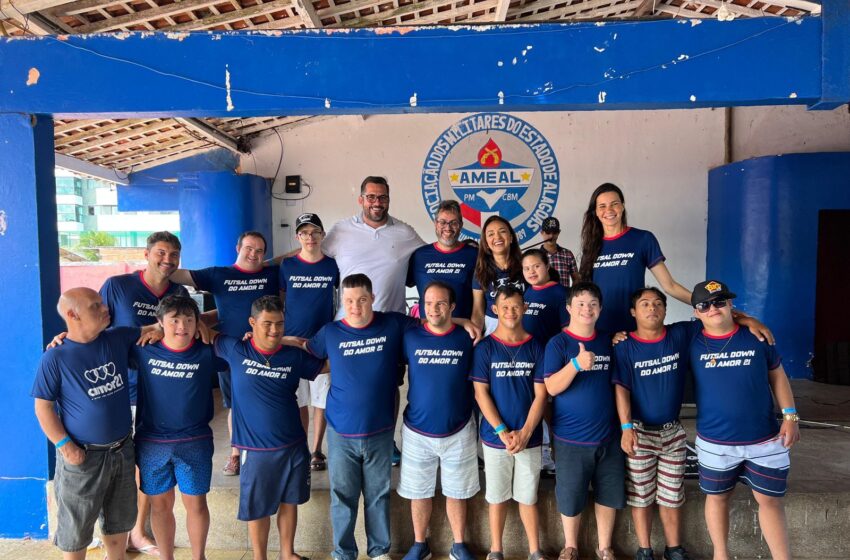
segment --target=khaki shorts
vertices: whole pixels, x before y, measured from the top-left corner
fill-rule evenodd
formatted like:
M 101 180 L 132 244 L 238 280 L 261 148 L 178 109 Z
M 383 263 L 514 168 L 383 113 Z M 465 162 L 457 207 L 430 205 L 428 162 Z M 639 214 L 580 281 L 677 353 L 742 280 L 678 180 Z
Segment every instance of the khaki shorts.
M 483 444 L 483 455 L 485 466 L 485 477 L 486 487 L 485 498 L 488 503 L 497 504 L 513 499 L 522 505 L 536 505 L 542 460 L 542 448 L 538 446 L 533 448 L 527 448 L 516 455 L 509 455 L 505 449 L 493 448 Z

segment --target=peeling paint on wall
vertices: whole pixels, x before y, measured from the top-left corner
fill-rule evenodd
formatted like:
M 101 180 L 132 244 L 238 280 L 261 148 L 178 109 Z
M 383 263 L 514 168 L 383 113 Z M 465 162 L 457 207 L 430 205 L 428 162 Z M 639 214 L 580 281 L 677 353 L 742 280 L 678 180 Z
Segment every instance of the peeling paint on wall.
M 28 86 L 36 85 L 40 78 L 40 71 L 36 68 L 29 68 L 26 84 Z
M 605 103 L 607 92 L 604 91 L 600 91 L 598 95 L 598 103 L 601 103 L 599 104 Z
M 226 108 L 228 112 L 233 110 L 235 108 L 232 102 L 231 89 L 231 78 L 229 70 L 229 67 L 226 63 L 225 68 L 225 76 L 226 98 Z

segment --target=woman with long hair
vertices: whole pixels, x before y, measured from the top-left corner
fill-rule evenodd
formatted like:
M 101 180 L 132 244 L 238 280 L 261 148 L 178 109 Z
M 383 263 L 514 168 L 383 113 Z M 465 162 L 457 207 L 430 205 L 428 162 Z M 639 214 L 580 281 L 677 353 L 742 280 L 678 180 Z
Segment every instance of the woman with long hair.
M 473 308 L 471 321 L 481 328 L 485 335 L 491 333 L 497 325 L 497 319 L 492 310 L 496 291 L 499 287 L 510 284 L 522 292 L 525 288 L 522 271 L 522 256 L 517 236 L 509 222 L 497 214 L 488 218 L 483 225 L 472 286 L 473 290 Z
M 645 271 L 649 269 L 664 292 L 690 306 L 691 292 L 674 280 L 665 264 L 665 258 L 656 237 L 650 232 L 628 226 L 624 197 L 620 188 L 611 183 L 604 183 L 594 191 L 584 216 L 581 234 L 582 255 L 579 274 L 582 281 L 592 281 L 601 288 L 605 303 L 596 326 L 598 330 L 608 332 L 631 331 L 636 328 L 635 322 L 629 311 L 631 294 L 636 290 L 645 286 Z

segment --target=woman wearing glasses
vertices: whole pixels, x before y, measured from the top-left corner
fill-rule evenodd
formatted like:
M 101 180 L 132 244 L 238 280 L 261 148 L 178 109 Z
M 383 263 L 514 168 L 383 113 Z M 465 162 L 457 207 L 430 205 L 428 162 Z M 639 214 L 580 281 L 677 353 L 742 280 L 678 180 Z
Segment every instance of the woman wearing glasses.
M 669 295 L 689 305 L 692 293 L 674 279 L 665 265 L 665 259 L 657 240 L 651 232 L 628 226 L 623 194 L 619 187 L 610 183 L 601 184 L 593 193 L 584 217 L 581 235 L 582 255 L 579 275 L 583 281 L 592 281 L 601 288 L 604 304 L 597 325 L 598 330 L 608 332 L 633 331 L 636 326 L 629 310 L 631 293 L 645 285 L 645 270 L 649 269 L 664 291 Z

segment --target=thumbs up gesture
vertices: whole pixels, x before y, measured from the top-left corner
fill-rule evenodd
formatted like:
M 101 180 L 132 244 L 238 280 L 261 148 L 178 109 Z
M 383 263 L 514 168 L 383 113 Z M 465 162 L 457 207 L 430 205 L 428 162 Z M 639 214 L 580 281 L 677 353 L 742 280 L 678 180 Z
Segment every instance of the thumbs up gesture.
M 595 360 L 595 354 L 592 352 L 586 349 L 583 343 L 579 342 L 579 353 L 576 358 L 580 366 L 582 371 L 591 370 L 594 364 Z

